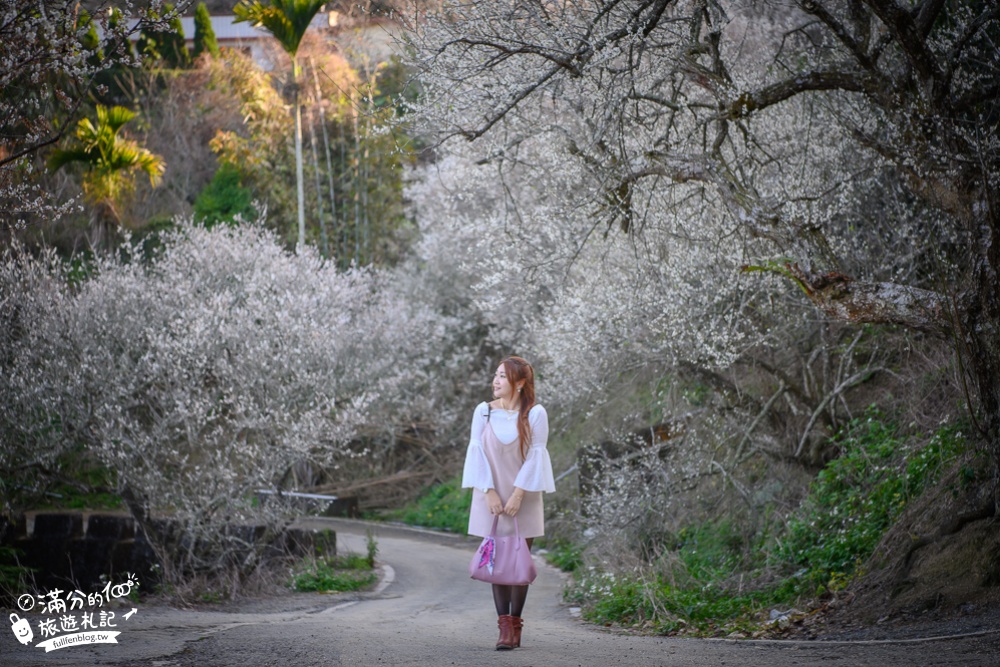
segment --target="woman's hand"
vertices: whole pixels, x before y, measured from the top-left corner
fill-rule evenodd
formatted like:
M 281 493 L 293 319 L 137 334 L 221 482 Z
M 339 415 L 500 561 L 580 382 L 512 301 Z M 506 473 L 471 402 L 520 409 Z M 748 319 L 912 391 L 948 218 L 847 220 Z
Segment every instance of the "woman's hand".
M 504 507 L 498 494 L 495 489 L 490 488 L 485 495 L 488 508 L 491 515 L 499 515 L 504 511 Z
M 521 488 L 515 488 L 514 491 L 503 509 L 504 513 L 512 517 L 516 516 L 520 508 L 524 492 Z

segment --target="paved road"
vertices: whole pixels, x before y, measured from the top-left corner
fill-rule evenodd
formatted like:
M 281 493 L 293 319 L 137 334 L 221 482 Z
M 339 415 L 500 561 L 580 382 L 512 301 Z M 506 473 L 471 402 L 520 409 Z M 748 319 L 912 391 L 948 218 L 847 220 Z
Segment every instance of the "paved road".
M 388 576 L 377 591 L 350 599 L 340 596 L 296 596 L 280 603 L 287 608 L 256 604 L 234 611 L 183 610 L 142 604 L 130 620 L 120 622 L 118 644 L 67 647 L 50 653 L 16 643 L 13 633 L 0 631 L 0 664 L 4 667 L 63 665 L 102 665 L 120 667 L 251 667 L 306 665 L 343 666 L 476 665 L 568 667 L 615 665 L 690 667 L 782 667 L 815 665 L 854 667 L 994 667 L 1000 664 L 1000 631 L 957 639 L 889 643 L 775 642 L 704 640 L 628 636 L 589 626 L 574 618 L 561 599 L 562 574 L 541 564 L 540 575 L 528 598 L 522 648 L 503 653 L 493 650 L 497 632 L 488 586 L 462 576 L 475 544 L 464 538 L 375 525 L 381 560 Z M 337 531 L 339 548 L 364 554 L 366 524 L 330 519 L 328 525 Z

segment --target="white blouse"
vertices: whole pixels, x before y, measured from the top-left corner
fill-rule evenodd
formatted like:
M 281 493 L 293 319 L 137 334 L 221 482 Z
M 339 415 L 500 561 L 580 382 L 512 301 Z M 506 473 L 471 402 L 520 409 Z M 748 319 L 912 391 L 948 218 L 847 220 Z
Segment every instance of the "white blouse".
M 518 438 L 517 427 L 517 413 L 510 414 L 501 409 L 490 409 L 484 401 L 476 407 L 472 422 L 470 441 L 468 446 L 461 487 L 482 489 L 494 487 L 492 472 L 483 447 L 481 436 L 486 423 L 486 409 L 490 410 L 490 422 L 497 437 L 502 443 L 512 443 Z M 537 491 L 556 492 L 551 460 L 547 450 L 548 424 L 547 413 L 541 405 L 536 404 L 531 409 L 528 416 L 531 427 L 532 441 L 523 464 L 515 479 L 514 486 L 529 492 Z

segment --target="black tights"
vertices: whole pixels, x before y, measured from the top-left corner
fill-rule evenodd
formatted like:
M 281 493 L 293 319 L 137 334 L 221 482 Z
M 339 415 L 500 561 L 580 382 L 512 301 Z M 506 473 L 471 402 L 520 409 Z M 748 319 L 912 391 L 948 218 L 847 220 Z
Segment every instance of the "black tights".
M 504 585 L 496 585 L 495 583 L 492 587 L 494 602 L 498 616 L 503 615 L 511 615 L 521 618 L 528 591 L 529 585 L 518 586 Z
M 521 617 L 528 592 L 529 585 L 517 586 L 492 584 L 493 599 L 498 616 L 509 615 Z M 532 539 L 526 539 L 530 550 Z

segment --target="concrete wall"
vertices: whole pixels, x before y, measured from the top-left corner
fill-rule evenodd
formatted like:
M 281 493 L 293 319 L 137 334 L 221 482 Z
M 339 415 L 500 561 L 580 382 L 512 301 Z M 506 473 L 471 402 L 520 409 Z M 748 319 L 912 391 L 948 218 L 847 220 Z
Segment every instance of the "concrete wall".
M 34 569 L 35 591 L 44 591 L 60 588 L 67 591 L 78 590 L 84 593 L 97 592 L 108 582 L 123 583 L 130 573 L 135 575 L 144 591 L 152 590 L 157 581 L 154 566 L 156 557 L 145 536 L 128 513 L 76 511 L 55 511 L 51 512 L 27 512 L 12 522 L 0 520 L 0 541 L 19 550 L 21 565 Z M 306 555 L 321 551 L 327 554 L 336 553 L 336 534 L 332 531 L 317 531 L 291 527 L 275 542 L 274 555 Z M 254 527 L 239 527 L 244 530 Z

